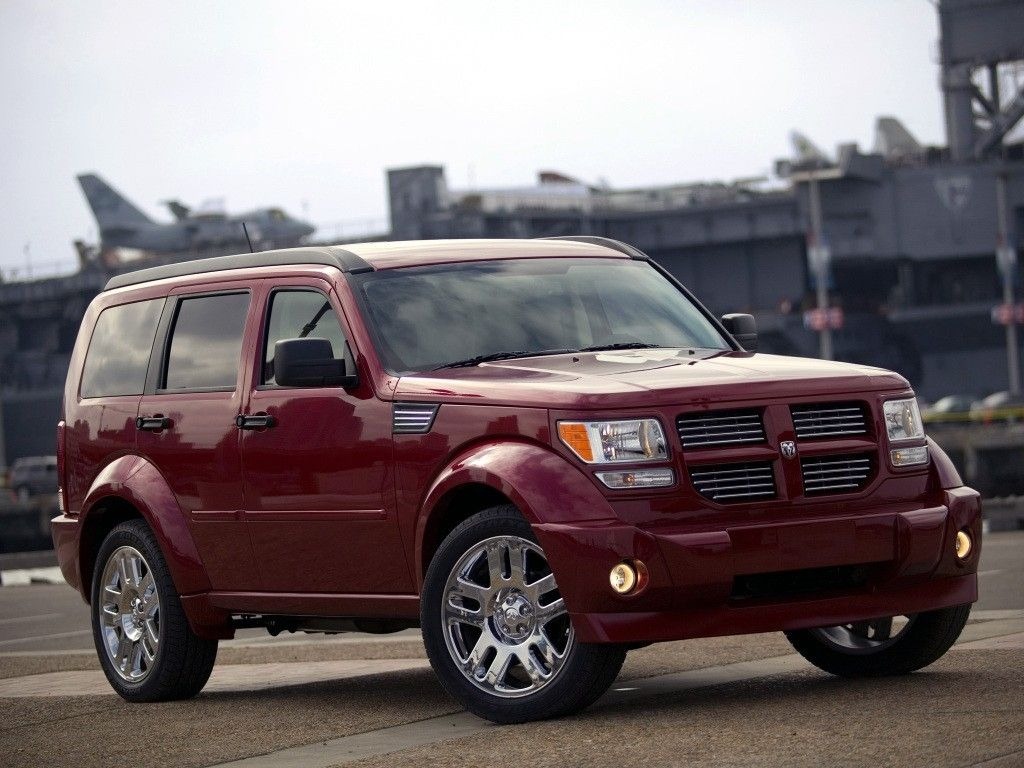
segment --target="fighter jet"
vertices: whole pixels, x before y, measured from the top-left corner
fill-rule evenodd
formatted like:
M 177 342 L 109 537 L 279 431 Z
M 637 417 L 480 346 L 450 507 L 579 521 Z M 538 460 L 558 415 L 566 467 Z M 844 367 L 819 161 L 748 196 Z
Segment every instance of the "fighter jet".
M 264 208 L 240 215 L 229 215 L 221 211 L 201 210 L 194 212 L 177 201 L 167 202 L 176 220 L 172 224 L 154 221 L 96 174 L 84 174 L 77 177 L 99 227 L 102 248 L 119 247 L 137 249 L 157 253 L 169 253 L 235 246 L 248 249 L 243 222 L 254 246 L 263 248 L 295 246 L 315 231 L 312 225 L 291 217 L 280 208 Z

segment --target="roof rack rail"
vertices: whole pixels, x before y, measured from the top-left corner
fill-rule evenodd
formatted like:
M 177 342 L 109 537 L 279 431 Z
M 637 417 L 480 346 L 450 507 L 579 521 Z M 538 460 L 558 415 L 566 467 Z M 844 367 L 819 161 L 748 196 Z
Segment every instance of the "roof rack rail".
M 640 260 L 647 261 L 651 258 L 635 247 L 626 243 L 610 238 L 598 236 L 580 235 L 567 235 L 563 236 L 557 236 L 537 238 L 544 240 L 563 240 L 581 242 L 590 244 L 603 246 L 624 254 L 635 260 Z
M 334 267 L 343 272 L 354 273 L 373 271 L 373 267 L 353 252 L 334 246 L 327 248 L 303 247 L 207 258 L 157 266 L 116 275 L 110 278 L 103 289 L 105 291 L 152 281 L 225 270 L 244 269 L 267 266 L 318 265 Z

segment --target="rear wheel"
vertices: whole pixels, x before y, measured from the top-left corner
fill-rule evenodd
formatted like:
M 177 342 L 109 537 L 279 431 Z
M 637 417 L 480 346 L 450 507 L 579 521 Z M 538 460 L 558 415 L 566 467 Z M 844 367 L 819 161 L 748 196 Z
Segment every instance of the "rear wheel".
M 827 672 L 846 677 L 858 677 L 906 674 L 930 665 L 946 653 L 959 636 L 966 623 L 971 606 L 967 604 L 919 614 L 896 616 L 815 629 L 786 632 L 787 638 L 796 650 L 813 664 Z
M 92 619 L 94 639 L 102 668 L 113 689 L 126 700 L 140 702 L 190 698 L 201 690 L 210 676 L 216 656 L 217 641 L 200 638 L 192 632 L 154 534 L 142 520 L 130 520 L 115 527 L 101 545 L 94 570 L 92 588 Z
M 618 646 L 585 644 L 578 641 L 548 562 L 530 527 L 513 506 L 499 506 L 480 513 L 461 524 L 442 542 L 427 571 L 421 609 L 422 632 L 430 661 L 445 688 L 475 714 L 498 723 L 513 723 L 554 717 L 582 710 L 604 693 L 618 675 L 626 652 Z

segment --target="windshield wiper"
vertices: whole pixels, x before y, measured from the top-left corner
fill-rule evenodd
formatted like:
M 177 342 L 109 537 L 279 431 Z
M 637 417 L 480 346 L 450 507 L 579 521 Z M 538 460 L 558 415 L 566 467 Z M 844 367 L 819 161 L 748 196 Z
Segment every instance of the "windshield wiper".
M 632 349 L 659 348 L 663 345 L 643 342 L 619 342 L 610 344 L 591 346 L 582 348 L 577 351 L 585 352 L 605 351 L 623 349 Z
M 451 362 L 436 367 L 430 370 L 438 370 L 463 367 L 472 367 L 483 363 L 501 360 L 539 356 L 563 354 L 567 354 L 579 351 L 574 349 L 552 349 L 548 350 L 520 351 L 502 351 Z

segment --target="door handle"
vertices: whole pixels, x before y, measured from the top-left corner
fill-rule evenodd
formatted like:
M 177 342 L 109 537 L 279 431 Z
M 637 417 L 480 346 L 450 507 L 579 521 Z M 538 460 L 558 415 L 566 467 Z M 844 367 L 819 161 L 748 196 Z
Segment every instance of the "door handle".
M 249 430 L 273 427 L 276 422 L 273 416 L 266 414 L 245 415 L 239 414 L 234 421 L 238 429 Z
M 170 426 L 170 419 L 160 415 L 149 417 L 139 416 L 136 420 L 136 426 L 138 430 L 147 431 L 162 431 Z

